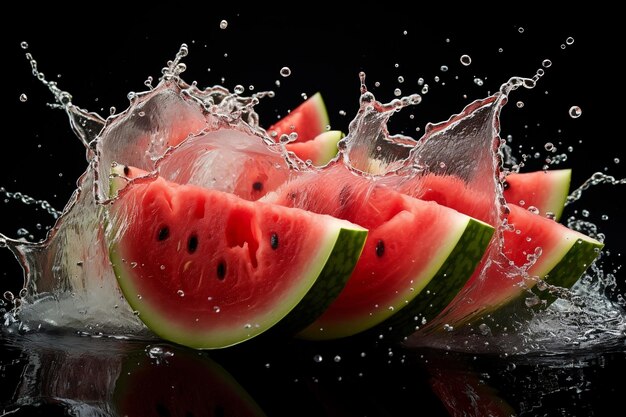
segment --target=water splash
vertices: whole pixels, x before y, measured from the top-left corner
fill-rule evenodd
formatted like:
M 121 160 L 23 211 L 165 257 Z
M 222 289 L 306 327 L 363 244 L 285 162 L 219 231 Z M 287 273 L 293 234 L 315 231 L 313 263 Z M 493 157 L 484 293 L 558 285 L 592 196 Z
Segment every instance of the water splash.
M 148 172 L 143 178 L 128 181 L 149 181 L 157 175 L 173 180 L 232 192 L 253 200 L 260 196 L 237 191 L 238 182 L 224 174 L 233 159 L 256 155 L 265 163 L 261 175 L 270 174 L 277 184 L 267 183 L 267 191 L 301 172 L 316 171 L 286 151 L 282 141 L 277 142 L 261 128 L 254 106 L 271 92 L 261 92 L 245 98 L 240 87 L 232 93 L 221 85 L 202 89 L 184 82 L 180 76 L 186 69 L 183 59 L 188 53 L 187 45 L 182 45 L 175 58 L 167 63 L 156 87 L 149 79 L 147 92 L 129 93 L 130 107 L 124 111 L 105 118 L 72 105 L 72 96 L 44 77 L 31 54 L 27 54 L 33 73 L 52 93 L 56 101 L 53 107 L 65 110 L 76 135 L 86 147 L 88 168 L 78 181 L 78 187 L 46 240 L 35 244 L 0 236 L 0 246 L 6 246 L 14 252 L 25 270 L 26 290 L 15 313 L 20 319 L 21 330 L 55 326 L 66 326 L 88 330 L 137 333 L 146 329 L 124 301 L 108 262 L 108 250 L 104 237 L 111 165 L 118 163 L 135 166 Z M 384 186 L 397 188 L 410 195 L 428 199 L 429 188 L 425 181 L 438 177 L 457 177 L 467 193 L 480 196 L 484 206 L 455 207 L 498 227 L 498 237 L 490 249 L 490 258 L 480 268 L 472 292 L 461 296 L 478 299 L 483 275 L 495 268 L 505 269 L 511 280 L 523 281 L 532 277 L 531 269 L 537 258 L 529 258 L 513 267 L 502 253 L 502 233 L 514 231 L 504 219 L 510 212 L 502 196 L 501 179 L 497 174 L 506 152 L 499 134 L 499 114 L 512 92 L 520 87 L 533 88 L 543 73 L 538 73 L 532 78 L 512 77 L 495 95 L 471 103 L 460 113 L 441 123 L 428 125 L 418 141 L 408 136 L 390 134 L 386 125 L 393 114 L 421 102 L 420 94 L 413 94 L 385 103 L 378 102 L 365 85 L 365 73 L 361 73 L 360 109 L 350 124 L 348 136 L 339 143 L 341 161 L 355 173 Z M 582 294 L 602 313 L 618 311 L 616 320 L 610 319 L 605 334 L 619 333 L 621 315 L 613 304 L 604 305 L 587 294 Z M 568 198 L 568 204 L 577 200 L 583 190 L 598 183 L 624 184 L 625 180 L 597 174 Z M 551 311 L 570 308 L 559 302 Z M 290 76 L 291 70 L 286 67 L 281 70 L 281 76 Z M 527 334 L 538 333 L 532 321 Z M 575 331 L 581 332 L 585 324 L 578 323 Z M 485 337 L 484 326 L 478 330 Z M 229 156 L 220 160 L 219 155 Z

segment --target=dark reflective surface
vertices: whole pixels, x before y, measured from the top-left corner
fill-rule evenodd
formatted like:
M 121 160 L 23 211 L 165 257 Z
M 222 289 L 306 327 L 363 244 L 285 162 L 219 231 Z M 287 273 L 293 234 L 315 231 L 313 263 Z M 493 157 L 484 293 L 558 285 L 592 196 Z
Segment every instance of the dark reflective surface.
M 70 334 L 51 334 L 36 333 L 27 335 L 2 334 L 0 372 L 1 381 L 0 411 L 11 416 L 61 415 L 82 416 L 388 416 L 417 415 L 444 416 L 534 416 L 538 415 L 601 416 L 619 414 L 626 391 L 622 374 L 626 366 L 625 340 L 620 340 L 609 346 L 600 346 L 592 351 L 574 351 L 566 355 L 472 355 L 428 349 L 406 349 L 394 346 L 359 347 L 336 343 L 324 345 L 292 342 L 274 346 L 264 343 L 255 343 L 224 351 L 200 352 L 157 341 L 136 341 L 86 337 Z

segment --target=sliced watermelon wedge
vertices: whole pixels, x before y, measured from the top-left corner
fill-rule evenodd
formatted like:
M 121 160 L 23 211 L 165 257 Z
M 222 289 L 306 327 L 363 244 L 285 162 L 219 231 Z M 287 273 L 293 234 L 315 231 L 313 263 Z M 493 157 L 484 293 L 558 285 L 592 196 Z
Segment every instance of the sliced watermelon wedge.
M 369 233 L 363 252 L 346 286 L 339 296 L 315 322 L 297 335 L 302 338 L 314 340 L 341 338 L 354 335 L 382 324 L 386 330 L 393 326 L 392 333 L 402 338 L 415 331 L 416 325 L 435 316 L 442 311 L 470 277 L 486 249 L 494 230 L 491 226 L 444 206 L 408 197 L 386 187 L 376 186 L 363 177 L 354 175 L 342 164 L 337 163 L 319 173 L 311 173 L 288 183 L 266 197 L 266 201 L 345 219 L 367 228 Z
M 569 192 L 571 177 L 571 169 L 561 169 L 559 170 L 550 170 L 521 173 L 514 173 L 507 175 L 504 181 L 504 196 L 507 202 L 522 206 L 528 209 L 535 207 L 540 215 L 548 215 L 559 221 Z
M 365 229 L 347 221 L 287 207 L 247 201 L 230 194 L 189 185 L 180 185 L 158 178 L 150 180 L 143 178 L 130 182 L 119 194 L 110 209 L 108 234 L 111 262 L 126 300 L 150 329 L 163 338 L 189 347 L 209 349 L 225 347 L 239 343 L 261 334 L 283 319 L 301 303 L 314 303 L 324 309 L 339 293 L 357 262 L 367 234 Z M 124 166 L 118 165 L 111 170 L 120 177 L 112 181 L 114 194 L 123 186 Z M 301 328 L 309 323 L 313 318 L 307 316 L 302 319 Z M 299 317 L 288 317 L 292 321 Z
M 598 241 L 566 227 L 552 220 L 533 213 L 510 203 L 508 223 L 513 226 L 503 232 L 502 253 L 497 252 L 484 260 L 464 289 L 455 298 L 433 325 L 438 326 L 443 323 L 458 326 L 483 318 L 497 315 L 499 321 L 510 322 L 510 314 L 521 318 L 527 316 L 528 308 L 535 310 L 544 308 L 557 299 L 556 294 L 548 287 L 561 288 L 570 288 L 598 256 L 603 244 Z
M 311 140 L 303 142 L 296 141 L 285 146 L 287 150 L 295 153 L 302 161 L 311 161 L 312 164 L 316 166 L 322 166 L 328 163 L 337 155 L 338 149 L 337 144 L 344 136 L 343 132 L 335 130 L 321 133 Z
M 321 133 L 326 132 L 329 125 L 329 117 L 321 93 L 318 92 L 304 101 L 280 120 L 266 129 L 271 137 L 277 140 L 283 135 L 289 135 L 294 132 L 297 133 L 297 142 L 305 142 L 313 139 Z

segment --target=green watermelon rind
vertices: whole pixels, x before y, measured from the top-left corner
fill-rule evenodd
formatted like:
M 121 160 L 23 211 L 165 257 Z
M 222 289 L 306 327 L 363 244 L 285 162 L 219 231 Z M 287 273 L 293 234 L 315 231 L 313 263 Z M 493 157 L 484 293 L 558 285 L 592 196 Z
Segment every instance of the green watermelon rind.
M 469 218 L 465 231 L 435 275 L 419 294 L 402 309 L 379 325 L 372 329 L 372 333 L 383 334 L 386 340 L 401 340 L 418 330 L 422 323 L 428 322 L 444 310 L 461 290 L 474 272 L 485 253 L 496 230 L 490 225 L 474 218 Z
M 566 290 L 572 287 L 597 258 L 605 244 L 576 231 L 568 229 L 559 246 L 551 251 L 550 256 L 540 256 L 529 272 L 534 278 L 524 280 L 525 289 L 513 284 L 511 293 L 507 298 L 496 304 L 482 305 L 478 306 L 475 312 L 463 318 L 452 320 L 456 326 L 476 324 L 487 320 L 494 321 L 503 326 L 512 322 L 527 319 L 535 312 L 544 310 L 560 297 L 554 290 Z M 527 298 L 536 296 L 540 301 L 529 307 L 526 303 Z M 549 288 L 542 291 L 537 288 L 538 278 L 545 282 Z
M 449 235 L 440 245 L 439 253 L 431 259 L 429 267 L 421 270 L 420 275 L 413 280 L 415 284 L 402 293 L 398 294 L 394 301 L 373 311 L 367 318 L 349 319 L 342 323 L 328 323 L 324 326 L 314 323 L 297 334 L 298 338 L 309 340 L 329 340 L 374 332 L 378 335 L 382 331 L 397 339 L 407 336 L 415 331 L 414 316 L 419 315 L 433 317 L 446 307 L 471 276 L 484 254 L 494 233 L 494 228 L 486 223 L 461 214 L 455 225 L 451 224 Z
M 549 201 L 547 201 L 545 206 L 547 211 L 553 212 L 557 221 L 561 218 L 568 196 L 570 187 L 572 170 L 570 169 L 563 169 L 554 171 L 555 178 L 553 184 L 553 191 Z
M 330 256 L 314 285 L 298 305 L 279 323 L 272 329 L 271 333 L 292 336 L 313 323 L 330 305 L 339 295 L 348 281 L 362 252 L 367 233 L 363 231 L 363 238 L 361 242 L 352 235 L 359 232 L 349 231 L 342 229 L 337 239 L 337 245 L 347 249 L 341 252 L 335 250 Z
M 527 291 L 522 292 L 522 294 L 506 303 L 490 316 L 500 319 L 504 324 L 509 319 L 523 320 L 528 318 L 534 313 L 544 310 L 562 296 L 561 291 L 570 289 L 574 285 L 597 258 L 605 244 L 570 229 L 571 233 L 566 236 L 558 252 L 553 254 L 549 259 L 544 259 L 544 264 L 539 264 L 532 272 L 533 276 L 537 277 L 547 284 L 546 289 L 540 290 L 537 285 L 538 279 L 526 280 Z M 533 302 L 530 308 L 526 303 L 526 299 L 537 297 L 539 302 Z M 537 262 L 542 262 L 541 256 Z
M 127 302 L 147 327 L 161 338 L 189 347 L 201 349 L 215 349 L 229 347 L 255 337 L 277 324 L 303 301 L 309 305 L 317 296 L 317 302 L 324 305 L 330 302 L 323 299 L 324 294 L 320 290 L 326 286 L 332 290 L 325 291 L 331 296 L 344 285 L 347 278 L 342 274 L 330 274 L 338 269 L 346 271 L 355 266 L 363 246 L 367 235 L 367 230 L 355 224 L 329 216 L 325 216 L 328 229 L 324 239 L 319 242 L 318 253 L 311 255 L 310 270 L 303 272 L 297 285 L 293 285 L 290 292 L 276 300 L 275 307 L 262 316 L 256 318 L 256 323 L 261 324 L 248 329 L 241 327 L 222 328 L 218 334 L 207 332 L 197 335 L 184 328 L 167 322 L 167 312 L 160 312 L 157 307 L 149 305 L 146 299 L 137 297 L 141 292 L 133 282 L 131 269 L 123 258 L 117 239 L 111 238 L 109 246 L 109 257 L 120 288 Z M 117 194 L 116 185 L 122 184 L 122 181 L 111 181 L 111 195 Z M 117 227 L 113 226 L 108 231 L 108 237 L 118 236 Z M 122 175 L 124 166 L 119 166 L 112 174 Z M 350 254 L 344 256 L 345 248 L 341 245 L 347 245 Z M 328 280 L 329 282 L 315 285 L 318 280 Z M 315 290 L 307 299 L 307 294 L 313 289 Z M 344 264 L 341 269 L 340 262 Z

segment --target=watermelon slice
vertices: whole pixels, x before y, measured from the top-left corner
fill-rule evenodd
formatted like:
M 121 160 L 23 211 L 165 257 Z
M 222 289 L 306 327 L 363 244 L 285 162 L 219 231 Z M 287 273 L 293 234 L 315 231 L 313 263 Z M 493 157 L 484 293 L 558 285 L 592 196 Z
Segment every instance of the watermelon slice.
M 557 299 L 557 293 L 549 288 L 570 288 L 593 262 L 603 247 L 602 243 L 583 234 L 568 228 L 552 220 L 533 213 L 510 203 L 509 208 L 508 224 L 513 226 L 503 231 L 501 252 L 496 253 L 485 259 L 462 291 L 454 299 L 449 306 L 433 324 L 437 325 L 444 323 L 456 326 L 472 322 L 490 315 L 503 323 L 515 318 L 521 318 L 527 316 L 529 306 L 536 310 L 544 308 Z
M 282 186 L 274 193 L 267 196 L 266 201 L 329 215 L 356 223 L 368 229 L 369 233 L 363 252 L 346 287 L 320 318 L 297 335 L 308 340 L 331 339 L 351 336 L 382 324 L 387 329 L 393 326 L 393 334 L 402 337 L 414 332 L 416 325 L 437 315 L 463 286 L 482 257 L 494 230 L 491 226 L 443 206 L 407 197 L 386 187 L 375 186 L 363 177 L 354 175 L 342 164 L 337 163 L 321 172 L 303 176 Z
M 357 262 L 367 234 L 365 229 L 347 221 L 287 207 L 247 201 L 228 193 L 153 179 L 142 178 L 131 182 L 121 191 L 111 207 L 108 231 L 111 263 L 127 301 L 149 328 L 164 339 L 195 348 L 220 348 L 236 344 L 257 336 L 285 318 L 293 322 L 301 318 L 290 314 L 299 305 L 314 305 L 323 310 L 339 293 Z M 111 170 L 119 178 L 113 178 L 113 196 L 123 185 L 124 166 L 118 165 Z M 314 318 L 304 315 L 300 327 L 309 324 Z
M 336 156 L 338 151 L 337 145 L 339 141 L 344 135 L 341 131 L 332 130 L 334 131 L 327 131 L 318 135 L 312 140 L 302 142 L 296 141 L 292 143 L 287 143 L 286 148 L 287 150 L 295 153 L 302 161 L 311 161 L 312 164 L 316 166 L 322 166 L 326 164 Z
M 561 169 L 559 170 L 549 170 L 524 173 L 514 173 L 507 175 L 504 181 L 504 196 L 507 202 L 522 206 L 529 209 L 532 207 L 536 208 L 539 214 L 548 215 L 558 221 L 562 213 L 569 191 L 571 176 L 571 169 Z
M 321 133 L 326 132 L 329 125 L 329 117 L 321 93 L 318 92 L 307 99 L 279 121 L 266 129 L 271 137 L 277 140 L 283 135 L 289 135 L 294 132 L 297 133 L 297 142 L 305 142 L 313 139 Z

